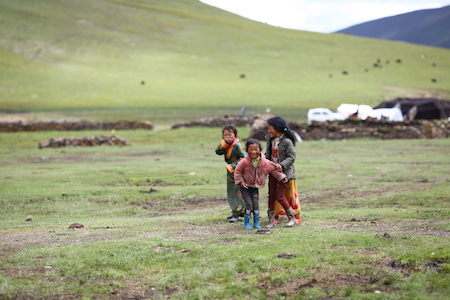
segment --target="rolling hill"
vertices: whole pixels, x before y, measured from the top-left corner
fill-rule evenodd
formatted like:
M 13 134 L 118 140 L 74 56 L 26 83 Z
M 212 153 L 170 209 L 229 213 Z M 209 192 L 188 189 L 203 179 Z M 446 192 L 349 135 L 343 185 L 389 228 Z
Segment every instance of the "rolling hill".
M 450 6 L 446 6 L 438 9 L 431 9 L 421 10 L 371 21 L 360 24 L 338 31 L 337 33 L 344 33 L 358 36 L 406 42 L 437 47 L 450 48 Z
M 377 104 L 397 97 L 432 96 L 444 99 L 450 99 L 450 68 L 449 51 L 445 49 L 350 36 L 345 34 L 325 34 L 284 29 L 249 20 L 193 0 L 160 1 L 156 0 L 45 0 L 0 1 L 0 110 L 7 114 L 13 112 L 34 113 L 35 118 L 56 117 L 87 118 L 108 121 L 127 119 L 159 121 L 193 119 L 204 116 L 238 113 L 241 106 L 246 106 L 249 112 L 262 112 L 271 107 L 273 113 L 293 119 L 304 119 L 309 107 L 328 107 L 334 109 L 342 103 Z

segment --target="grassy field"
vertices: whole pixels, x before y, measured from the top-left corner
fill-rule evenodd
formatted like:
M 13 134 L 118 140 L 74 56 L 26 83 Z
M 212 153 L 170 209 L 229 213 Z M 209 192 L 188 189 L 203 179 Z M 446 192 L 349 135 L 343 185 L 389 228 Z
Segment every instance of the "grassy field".
M 147 120 L 157 124 L 154 131 L 120 131 L 116 133 L 134 145 L 121 147 L 38 149 L 37 144 L 49 138 L 109 134 L 101 131 L 0 133 L 0 299 L 396 299 L 442 299 L 449 294 L 450 253 L 449 139 L 423 140 L 392 140 L 360 139 L 344 141 L 307 141 L 297 145 L 298 158 L 296 162 L 303 223 L 288 229 L 283 218 L 271 234 L 256 234 L 256 230 L 244 230 L 242 222 L 231 224 L 225 218 L 229 213 L 225 189 L 225 162 L 213 152 L 220 139 L 220 128 L 169 129 L 174 122 L 239 113 L 243 105 L 249 114 L 263 113 L 266 109 L 293 122 L 306 121 L 307 108 L 324 106 L 333 109 L 342 103 L 375 105 L 389 98 L 423 96 L 450 100 L 450 50 L 340 35 L 287 30 L 244 19 L 192 0 L 161 1 L 153 0 L 46 0 L 0 0 L 0 120 L 44 120 L 77 119 L 103 121 Z M 267 210 L 266 188 L 260 190 L 262 211 Z M 249 128 L 239 128 L 241 138 L 249 137 Z M 80 222 L 84 228 L 70 229 L 69 225 Z M 263 214 L 262 225 L 268 222 Z
M 360 139 L 344 141 L 309 141 L 298 144 L 296 165 L 302 209 L 302 224 L 286 229 L 284 219 L 268 234 L 256 234 L 256 230 L 244 230 L 242 221 L 234 225 L 226 220 L 229 211 L 225 197 L 225 164 L 222 157 L 215 155 L 214 150 L 220 139 L 220 128 L 189 128 L 184 130 L 122 131 L 115 133 L 134 144 L 126 147 L 106 147 L 37 149 L 38 143 L 52 137 L 109 134 L 100 131 L 71 132 L 0 133 L 0 258 L 0 299 L 345 299 L 444 299 L 450 292 L 448 277 L 450 270 L 450 240 L 449 139 L 421 140 L 394 140 Z M 261 211 L 267 210 L 266 188 L 261 188 Z M 249 134 L 249 128 L 239 128 L 240 136 L 245 139 Z M 68 229 L 75 222 L 85 225 L 80 229 Z M 292 254 L 291 260 L 277 256 L 284 253 Z M 267 217 L 263 214 L 262 225 L 267 224 Z M 33 215 L 33 221 L 25 221 L 28 215 Z
M 202 116 L 222 115 L 238 112 L 241 106 L 247 106 L 249 113 L 262 113 L 267 108 L 294 121 L 305 121 L 307 108 L 324 106 L 334 110 L 342 103 L 367 104 L 373 106 L 396 97 L 426 96 L 450 100 L 450 53 L 447 49 L 333 34 L 324 34 L 279 28 L 248 20 L 193 0 L 161 1 L 104 0 L 50 1 L 17 0 L 12 1 L 0 1 L 0 107 L 3 113 L 20 112 L 30 118 L 62 118 L 67 119 L 86 118 L 105 121 L 130 120 L 147 120 L 157 123 L 172 123 L 181 119 L 192 120 Z M 375 62 L 382 67 L 374 67 Z

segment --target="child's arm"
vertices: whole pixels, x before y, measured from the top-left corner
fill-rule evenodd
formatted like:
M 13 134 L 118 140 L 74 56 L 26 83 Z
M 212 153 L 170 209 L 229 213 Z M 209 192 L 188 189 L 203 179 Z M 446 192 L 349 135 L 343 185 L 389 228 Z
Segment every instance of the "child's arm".
M 224 155 L 226 152 L 229 146 L 225 141 L 226 140 L 222 140 L 218 146 L 217 146 L 215 151 L 217 155 Z
M 235 184 L 238 185 L 242 185 L 240 184 L 244 183 L 243 172 L 244 166 L 243 168 L 243 163 L 238 163 L 234 171 L 234 176 Z
M 292 142 L 293 141 L 287 140 L 289 144 L 288 145 L 285 151 L 286 151 L 286 159 L 285 159 L 279 164 L 282 166 L 283 170 L 286 170 L 290 168 L 294 163 L 296 159 L 296 154 L 295 147 Z
M 287 181 L 286 175 L 282 172 L 280 172 L 277 168 L 278 164 L 273 163 L 275 162 L 270 161 L 270 163 L 272 166 L 272 167 L 269 173 L 270 174 L 275 177 L 278 181 L 280 181 L 284 183 L 288 182 Z

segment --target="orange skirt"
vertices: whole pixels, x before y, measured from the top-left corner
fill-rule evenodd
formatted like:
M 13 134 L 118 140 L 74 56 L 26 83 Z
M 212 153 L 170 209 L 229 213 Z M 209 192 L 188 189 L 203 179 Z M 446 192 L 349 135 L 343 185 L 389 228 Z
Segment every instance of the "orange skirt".
M 292 208 L 294 212 L 295 217 L 298 225 L 301 221 L 300 214 L 301 209 L 300 200 L 299 200 L 297 187 L 296 180 L 289 180 L 288 183 L 288 187 L 285 192 L 285 197 L 288 202 Z M 278 216 L 282 215 L 286 215 L 286 213 L 284 209 L 278 201 L 276 201 L 275 204 L 275 222 L 277 225 L 278 221 Z

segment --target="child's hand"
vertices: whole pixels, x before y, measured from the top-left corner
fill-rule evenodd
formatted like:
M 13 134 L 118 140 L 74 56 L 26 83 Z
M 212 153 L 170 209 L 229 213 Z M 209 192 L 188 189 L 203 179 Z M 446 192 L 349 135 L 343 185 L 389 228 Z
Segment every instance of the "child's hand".
M 288 179 L 286 177 L 282 179 L 281 182 L 283 183 L 287 183 L 288 181 Z
M 281 165 L 280 164 L 276 164 L 276 167 L 277 171 L 282 172 L 282 170 L 283 170 Z
M 240 185 L 241 187 L 247 189 L 248 187 L 248 185 L 244 182 L 243 181 Z
M 224 137 L 224 141 L 229 145 L 232 144 L 232 143 L 234 139 L 233 137 Z

